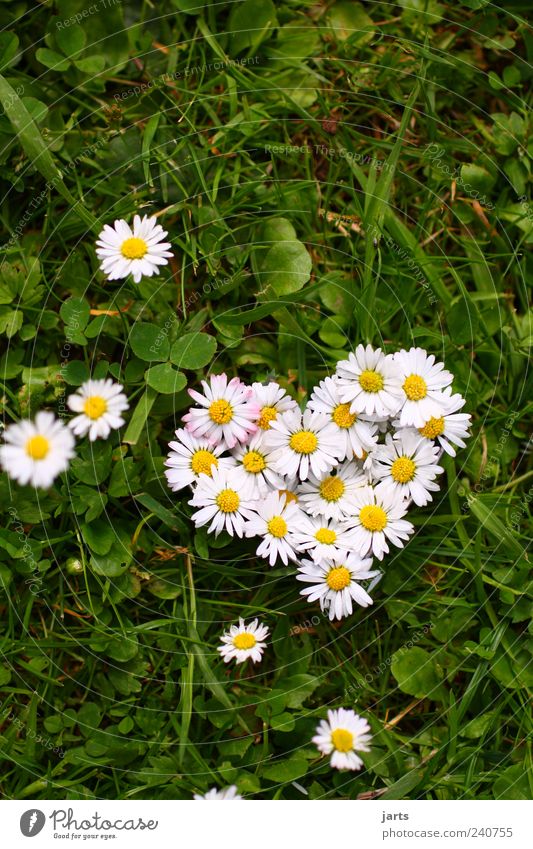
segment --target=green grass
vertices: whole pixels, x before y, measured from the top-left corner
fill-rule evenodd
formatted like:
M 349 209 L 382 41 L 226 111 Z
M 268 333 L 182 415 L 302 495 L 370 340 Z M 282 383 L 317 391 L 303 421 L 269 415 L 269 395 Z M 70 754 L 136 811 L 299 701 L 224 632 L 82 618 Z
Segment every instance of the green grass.
M 60 0 L 22 16 L 16 3 L 2 3 L 1 27 L 17 33 L 21 45 L 4 33 L 0 170 L 4 243 L 0 267 L 1 399 L 5 424 L 59 404 L 89 373 L 121 379 L 132 404 L 127 428 L 107 442 L 82 444 L 72 470 L 45 495 L 0 479 L 6 529 L 1 531 L 0 791 L 5 798 L 187 798 L 212 786 L 236 783 L 243 793 L 262 798 L 305 798 L 295 781 L 313 798 L 463 799 L 531 797 L 530 652 L 531 585 L 527 550 L 533 479 L 529 450 L 532 382 L 528 359 L 532 336 L 527 284 L 532 275 L 531 126 L 527 101 L 533 40 L 520 2 L 500 9 L 481 0 L 452 3 L 310 3 L 295 1 L 221 4 L 174 0 L 174 11 L 159 18 L 152 3 L 117 4 L 65 25 L 84 8 L 83 0 Z M 454 462 L 447 458 L 442 490 L 428 508 L 411 512 L 417 531 L 405 549 L 388 556 L 373 607 L 333 626 L 301 598 L 291 572 L 256 560 L 253 545 L 193 532 L 186 495 L 169 493 L 162 474 L 167 445 L 189 403 L 184 385 L 193 386 L 210 370 L 257 381 L 273 375 L 300 401 L 359 341 L 394 349 L 418 343 L 444 360 L 473 417 L 473 437 Z M 106 283 L 94 256 L 94 240 L 102 224 L 141 211 L 158 212 L 174 244 L 175 259 L 158 279 Z M 352 707 L 370 720 L 376 742 L 360 774 L 334 773 L 309 742 L 327 707 Z M 272 628 L 273 638 L 260 667 L 223 669 L 215 650 L 224 625 L 257 614 Z M 275 218 L 294 228 L 293 251 L 274 266 L 266 257 Z M 180 337 L 198 330 L 217 341 L 206 340 L 190 362 L 180 354 Z M 150 361 L 150 324 L 161 334 L 159 361 Z M 147 370 L 172 358 L 173 378 Z

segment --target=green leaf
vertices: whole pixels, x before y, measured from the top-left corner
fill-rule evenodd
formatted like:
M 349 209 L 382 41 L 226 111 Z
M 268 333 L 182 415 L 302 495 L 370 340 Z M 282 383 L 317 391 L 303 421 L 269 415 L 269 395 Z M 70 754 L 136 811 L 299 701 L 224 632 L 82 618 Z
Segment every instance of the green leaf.
M 271 781 L 278 783 L 284 783 L 291 782 L 303 776 L 307 773 L 308 765 L 307 761 L 297 755 L 286 760 L 276 762 L 264 768 L 263 772 L 263 776 Z
M 260 285 L 265 289 L 270 286 L 277 295 L 283 295 L 293 293 L 300 290 L 310 278 L 312 266 L 312 260 L 303 243 L 296 241 L 290 242 L 279 242 L 271 247 L 262 261 L 260 267 Z
M 442 671 L 431 654 L 418 647 L 403 648 L 394 653 L 391 666 L 392 672 L 401 690 L 418 698 L 428 697 L 438 701 L 443 700 L 444 692 L 441 683 L 443 675 Z
M 515 536 L 501 520 L 496 515 L 491 506 L 485 503 L 482 496 L 477 496 L 469 500 L 469 506 L 472 513 L 494 539 L 498 543 L 498 547 L 503 544 L 505 550 L 517 557 L 523 556 L 524 552 L 524 548 Z
M 60 311 L 60 315 L 64 323 L 67 337 L 69 333 L 84 329 L 89 321 L 90 315 L 90 307 L 88 302 L 83 298 L 71 297 L 61 304 Z
M 170 354 L 171 361 L 180 368 L 191 369 L 196 369 L 201 368 L 210 363 L 215 353 L 217 345 L 216 340 L 213 336 L 202 332 L 188 333 L 180 337 L 173 345 Z
M 116 539 L 116 535 L 111 524 L 102 519 L 98 519 L 86 524 L 82 524 L 80 529 L 83 539 L 92 551 L 99 555 L 104 555 L 108 553 Z
M 80 217 L 90 228 L 98 226 L 95 218 L 79 201 L 75 199 L 63 183 L 63 178 L 61 173 L 54 163 L 51 155 L 37 127 L 27 109 L 17 93 L 4 77 L 0 75 L 0 99 L 6 114 L 14 128 L 21 145 L 30 160 L 48 182 L 65 198 Z
M 297 241 L 297 237 L 296 232 L 292 224 L 288 219 L 281 217 L 277 217 L 268 220 L 264 223 L 261 229 L 261 240 L 266 242 L 291 241 Z
M 173 6 L 182 12 L 193 15 L 197 15 L 203 12 L 209 1 L 210 0 L 172 0 Z
M 135 355 L 145 361 L 163 361 L 168 360 L 170 349 L 170 344 L 167 335 L 158 327 L 154 324 L 146 322 L 136 322 L 133 326 L 130 333 L 129 340 L 130 345 Z
M 84 47 L 86 43 L 86 35 L 84 30 L 79 24 L 75 24 L 59 29 L 55 33 L 55 40 L 65 56 L 71 56 L 80 52 Z
M 131 495 L 140 487 L 139 472 L 139 463 L 132 456 L 127 458 L 118 460 L 114 466 L 111 475 L 108 492 L 111 497 L 123 497 Z
M 286 706 L 293 709 L 302 707 L 303 703 L 314 691 L 319 686 L 320 681 L 312 675 L 306 674 L 299 674 L 287 678 L 283 678 L 282 680 Z
M 342 2 L 336 2 L 330 9 L 327 16 L 328 21 L 336 39 L 343 41 L 350 39 L 351 43 L 356 44 L 364 44 L 372 40 L 373 36 L 374 26 L 372 19 L 368 16 L 360 3 L 349 0 L 342 0 Z
M 152 367 L 145 372 L 145 379 L 147 384 L 161 394 L 174 394 L 180 391 L 186 386 L 187 380 L 185 375 L 173 368 L 170 363 L 163 363 Z
M 146 391 L 141 397 L 134 411 L 125 434 L 122 441 L 129 444 L 136 444 L 143 430 L 149 413 L 157 396 L 157 392 L 150 387 L 147 387 Z
M 496 780 L 493 787 L 494 799 L 525 800 L 530 800 L 531 796 L 527 773 L 525 766 L 520 764 L 516 764 L 507 768 L 503 772 Z
M 272 0 L 245 0 L 245 2 L 233 5 L 228 24 L 228 28 L 231 33 L 230 42 L 231 54 L 236 55 L 248 48 L 257 48 L 262 41 L 266 39 L 277 24 L 276 9 Z
M 7 31 L 0 33 L 0 72 L 7 68 L 17 52 L 19 44 L 18 36 L 13 32 Z
M 132 556 L 129 541 L 123 534 L 121 540 L 116 539 L 108 553 L 104 555 L 100 555 L 93 553 L 90 559 L 90 564 L 95 573 L 107 578 L 117 577 L 125 572 L 132 560 Z
M 70 63 L 64 56 L 48 48 L 38 48 L 35 54 L 36 57 L 39 62 L 49 69 L 60 73 L 68 70 Z
M 67 363 L 62 369 L 61 374 L 66 383 L 72 385 L 77 386 L 81 385 L 90 378 L 90 373 L 87 365 L 84 361 L 74 360 Z
M 95 55 L 90 57 L 74 60 L 74 64 L 78 70 L 85 74 L 92 76 L 96 75 L 102 72 L 105 66 L 105 57 L 101 55 Z
M 183 534 L 188 530 L 184 522 L 170 510 L 162 505 L 152 496 L 147 493 L 141 493 L 134 496 L 137 501 L 158 518 L 173 531 Z

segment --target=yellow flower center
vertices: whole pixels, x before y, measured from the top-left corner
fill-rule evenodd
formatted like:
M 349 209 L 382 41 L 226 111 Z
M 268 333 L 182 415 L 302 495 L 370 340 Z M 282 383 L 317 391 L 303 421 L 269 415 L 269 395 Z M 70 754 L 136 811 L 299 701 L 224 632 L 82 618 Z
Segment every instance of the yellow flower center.
M 274 516 L 269 520 L 267 524 L 267 528 L 269 532 L 272 536 L 277 538 L 281 538 L 285 536 L 287 532 L 287 524 L 283 517 L 279 516 Z
M 410 374 L 405 380 L 403 384 L 403 388 L 409 400 L 418 401 L 426 397 L 427 393 L 427 385 L 424 379 L 420 376 L 415 374 Z
M 217 424 L 221 425 L 229 423 L 233 417 L 233 409 L 229 402 L 224 399 L 219 399 L 219 400 L 212 402 L 209 408 L 209 413 L 211 420 Z
M 101 417 L 108 409 L 108 405 L 106 400 L 99 396 L 92 396 L 87 398 L 84 404 L 84 412 L 90 419 L 95 420 Z
M 291 502 L 298 502 L 298 499 L 296 495 L 292 492 L 288 490 L 284 489 L 278 491 L 280 495 L 285 495 L 286 499 L 286 504 L 290 503 Z
M 331 741 L 336 750 L 344 753 L 352 750 L 354 742 L 353 734 L 346 729 L 338 728 L 331 732 Z
M 231 489 L 224 489 L 216 496 L 216 503 L 222 513 L 231 513 L 236 511 L 239 507 L 240 499 L 237 493 Z
M 359 377 L 359 382 L 361 387 L 365 392 L 376 393 L 383 389 L 384 381 L 383 376 L 379 373 L 373 370 L 364 370 Z
M 319 543 L 324 544 L 332 544 L 336 541 L 337 537 L 336 532 L 331 529 L 327 528 L 320 528 L 315 534 L 315 538 Z
M 247 471 L 254 474 L 258 474 L 266 468 L 266 462 L 263 456 L 259 452 L 253 451 L 249 451 L 243 458 L 243 465 L 246 470 Z
M 359 517 L 362 525 L 368 530 L 372 532 L 381 531 L 387 526 L 387 514 L 380 506 L 374 505 L 366 505 L 360 509 Z
M 345 483 L 337 476 L 330 476 L 321 482 L 319 489 L 320 494 L 323 499 L 329 502 L 336 502 L 341 498 L 345 490 Z
M 196 474 L 204 473 L 211 477 L 212 475 L 212 471 L 211 467 L 214 465 L 218 469 L 218 461 L 215 455 L 210 451 L 203 449 L 199 449 L 192 455 L 191 462 L 191 469 Z
M 410 481 L 414 478 L 416 470 L 416 466 L 413 460 L 405 456 L 401 456 L 392 463 L 391 470 L 391 475 L 396 482 L 404 484 Z
M 351 575 L 348 569 L 342 565 L 331 569 L 326 576 L 326 582 L 330 589 L 336 591 L 340 591 L 349 586 L 351 582 Z
M 274 407 L 270 406 L 266 406 L 261 409 L 260 413 L 260 417 L 258 421 L 258 426 L 264 430 L 269 429 L 271 421 L 276 420 L 278 410 Z
M 422 436 L 429 439 L 433 439 L 439 436 L 444 432 L 445 426 L 445 422 L 444 417 L 434 418 L 436 417 L 431 417 L 422 428 L 419 428 L 419 431 Z
M 313 453 L 316 451 L 318 444 L 318 440 L 315 434 L 310 431 L 302 430 L 292 435 L 289 442 L 290 447 L 296 452 L 305 455 Z
M 132 237 L 125 240 L 122 244 L 120 249 L 124 258 L 132 260 L 143 258 L 148 250 L 148 245 L 143 239 L 136 237 Z
M 354 423 L 358 415 L 350 413 L 350 404 L 344 403 L 336 406 L 332 413 L 332 421 L 341 428 L 350 428 Z
M 233 643 L 234 647 L 238 649 L 245 650 L 253 648 L 256 644 L 256 639 L 254 635 L 248 632 L 243 632 L 236 635 L 233 639 Z
M 34 460 L 44 460 L 50 449 L 50 443 L 48 439 L 41 435 L 35 435 L 26 441 L 25 449 L 28 456 Z

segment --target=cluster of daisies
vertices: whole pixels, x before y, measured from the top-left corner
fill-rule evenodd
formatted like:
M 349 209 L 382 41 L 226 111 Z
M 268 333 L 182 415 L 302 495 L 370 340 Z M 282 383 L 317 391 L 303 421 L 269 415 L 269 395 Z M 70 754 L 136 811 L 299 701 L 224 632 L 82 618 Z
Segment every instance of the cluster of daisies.
M 352 614 L 354 604 L 367 608 L 373 601 L 361 582 L 378 577 L 381 572 L 372 568 L 374 558 L 380 562 L 391 546 L 402 547 L 415 528 L 405 517 L 411 505 L 425 506 L 439 488 L 437 477 L 444 471 L 438 462 L 443 450 L 455 456 L 455 446 L 464 447 L 471 416 L 458 412 L 466 401 L 451 390 L 452 374 L 420 347 L 386 355 L 379 349 L 361 345 L 337 366 L 336 373 L 316 385 L 303 412 L 277 383 L 244 385 L 238 377 L 229 380 L 224 373 L 202 382 L 203 392 L 188 390 L 195 403 L 183 418 L 184 424 L 171 444 L 165 475 L 172 491 L 192 487 L 192 519 L 197 527 L 207 526 L 210 533 L 258 539 L 257 555 L 272 565 L 296 563 L 298 580 L 306 585 L 300 592 L 311 602 L 317 601 L 332 621 Z M 266 631 L 257 622 L 247 626 L 242 622 L 225 635 L 220 651 L 225 661 L 259 660 Z
M 443 451 L 453 456 L 469 435 L 470 415 L 459 412 L 466 401 L 458 394 L 452 394 L 452 374 L 420 347 L 385 355 L 381 350 L 361 345 L 338 365 L 335 373 L 315 387 L 303 412 L 277 383 L 245 385 L 240 379 L 219 375 L 202 382 L 203 392 L 188 390 L 195 403 L 183 418 L 184 428 L 177 430 L 166 463 L 166 480 L 173 491 L 192 488 L 192 521 L 216 535 L 224 531 L 233 536 L 259 539 L 256 554 L 271 565 L 295 563 L 298 580 L 306 585 L 300 592 L 310 602 L 318 601 L 331 621 L 352 614 L 354 604 L 365 608 L 373 603 L 368 591 L 360 584 L 381 575 L 373 567 L 373 558 L 381 561 L 391 546 L 402 547 L 415 528 L 404 518 L 412 504 L 425 506 L 439 488 L 437 478 L 444 470 L 438 463 Z M 328 719 L 321 721 L 312 740 L 334 768 L 356 770 L 363 765 L 357 751 L 368 752 L 371 738 L 368 722 L 349 709 L 328 710 Z M 256 619 L 248 623 L 242 619 L 223 634 L 218 651 L 225 662 L 261 661 L 270 629 Z M 214 789 L 196 799 L 240 799 L 236 786 L 219 791 Z
M 75 437 L 88 436 L 90 441 L 107 438 L 112 430 L 120 427 L 125 423 L 122 414 L 130 407 L 121 385 L 108 378 L 85 381 L 67 400 L 67 405 L 76 415 L 66 424 L 49 411 L 39 411 L 33 420 L 22 420 L 7 427 L 4 433 L 4 443 L 0 448 L 0 465 L 9 476 L 20 484 L 46 489 L 50 487 L 57 476 L 66 470 L 75 454 Z

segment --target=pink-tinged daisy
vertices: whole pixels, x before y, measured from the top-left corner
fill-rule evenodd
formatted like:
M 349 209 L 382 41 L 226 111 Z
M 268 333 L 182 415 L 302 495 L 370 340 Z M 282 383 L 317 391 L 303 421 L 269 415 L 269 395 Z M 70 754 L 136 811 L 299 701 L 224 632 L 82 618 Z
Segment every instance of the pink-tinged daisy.
M 106 224 L 98 236 L 96 254 L 100 261 L 100 267 L 110 281 L 123 278 L 131 274 L 135 283 L 139 283 L 143 277 L 150 277 L 159 272 L 159 267 L 168 264 L 168 258 L 173 256 L 170 243 L 163 241 L 168 233 L 158 224 L 155 217 L 134 215 L 133 229 L 125 220 L 116 219 L 113 227 Z
M 265 432 L 265 444 L 271 448 L 274 468 L 279 474 L 291 477 L 299 476 L 301 480 L 305 480 L 311 471 L 317 478 L 337 464 L 342 448 L 338 443 L 337 434 L 331 422 L 325 414 L 315 413 L 308 409 L 302 414 L 298 411 L 288 411 L 271 423 L 270 429 Z
M 265 385 L 257 382 L 252 384 L 252 388 L 253 392 L 252 399 L 259 407 L 259 417 L 257 423 L 259 428 L 263 431 L 268 430 L 271 422 L 277 419 L 279 415 L 291 410 L 298 409 L 297 402 L 288 395 L 285 390 L 276 382 L 272 381 Z
M 339 459 L 361 458 L 364 453 L 372 449 L 377 441 L 377 429 L 376 425 L 359 417 L 357 413 L 350 412 L 350 404 L 341 402 L 338 382 L 338 378 L 335 376 L 326 378 L 315 387 L 308 403 L 309 409 L 328 415 L 336 430 L 339 442 L 343 447 L 343 452 Z
M 285 495 L 281 495 L 277 492 L 272 492 L 266 497 L 255 502 L 254 513 L 245 525 L 245 537 L 252 537 L 259 536 L 263 538 L 257 550 L 257 555 L 268 559 L 270 566 L 274 566 L 278 557 L 286 566 L 290 560 L 296 560 L 296 554 L 297 548 L 295 540 L 295 533 L 306 526 L 307 517 L 294 502 L 288 503 Z
M 328 710 L 328 719 L 321 721 L 316 730 L 316 734 L 312 741 L 321 753 L 330 756 L 330 765 L 336 769 L 359 770 L 363 765 L 363 760 L 355 753 L 360 752 L 369 752 L 372 738 L 368 722 L 350 710 L 341 708 L 337 710 Z
M 358 489 L 354 495 L 355 505 L 355 512 L 345 524 L 345 527 L 351 531 L 352 545 L 353 549 L 362 557 L 368 554 L 372 554 L 380 560 L 389 552 L 389 542 L 398 547 L 403 547 L 405 541 L 414 531 L 413 525 L 403 519 L 407 512 L 407 508 L 403 499 L 398 499 L 388 492 L 378 492 L 371 486 L 366 486 Z
M 413 426 L 419 428 L 423 427 L 431 417 L 440 418 L 445 411 L 447 398 L 443 391 L 453 381 L 453 375 L 444 369 L 444 363 L 435 363 L 435 355 L 428 355 L 424 349 L 414 347 L 407 351 L 402 349 L 394 355 L 394 362 L 399 372 L 404 401 L 400 413 L 399 419 L 401 427 Z
M 176 440 L 169 443 L 170 452 L 165 462 L 165 476 L 171 491 L 177 491 L 189 485 L 197 483 L 201 474 L 211 477 L 213 468 L 230 468 L 235 467 L 235 460 L 231 457 L 220 457 L 225 447 L 221 445 L 213 445 L 205 438 L 198 439 L 184 429 L 179 429 L 175 431 Z
M 256 432 L 259 409 L 256 403 L 252 400 L 253 389 L 244 385 L 237 376 L 228 382 L 226 374 L 210 376 L 209 382 L 203 380 L 202 384 L 204 391 L 204 395 L 189 388 L 188 393 L 201 406 L 191 408 L 183 418 L 188 431 L 198 438 L 205 437 L 213 444 L 223 443 L 228 449 L 232 449 L 238 443 L 247 443 L 251 434 Z
M 424 439 L 416 430 L 404 429 L 395 433 L 394 438 L 389 434 L 386 439 L 386 444 L 378 447 L 374 453 L 375 461 L 373 468 L 374 477 L 379 481 L 375 492 L 389 491 L 395 499 L 412 499 L 417 506 L 424 506 L 432 500 L 431 493 L 441 489 L 434 479 L 445 470 L 438 463 L 440 450 L 428 440 Z
M 302 590 L 300 594 L 307 597 L 308 602 L 319 601 L 321 610 L 329 613 L 329 620 L 341 619 L 353 613 L 353 602 L 362 607 L 366 607 L 373 604 L 372 599 L 358 582 L 378 576 L 379 571 L 371 570 L 372 558 L 364 559 L 353 553 L 342 552 L 319 563 L 310 560 L 304 559 L 298 569 L 297 580 L 310 584 Z
M 356 351 L 350 353 L 348 359 L 337 363 L 338 390 L 341 401 L 350 405 L 350 412 L 369 416 L 388 417 L 398 412 L 405 396 L 402 391 L 399 369 L 391 355 L 385 355 L 379 348 L 375 350 L 369 344 L 365 348 L 362 344 L 357 346 Z
M 218 536 L 221 531 L 225 529 L 230 536 L 236 535 L 242 538 L 244 534 L 245 520 L 252 517 L 251 511 L 254 506 L 252 487 L 239 471 L 233 468 L 215 468 L 211 466 L 211 477 L 206 474 L 200 474 L 190 505 L 199 509 L 191 516 L 197 528 L 210 523 L 208 531 Z
M 222 645 L 217 648 L 225 663 L 229 663 L 233 658 L 238 665 L 250 658 L 255 663 L 261 661 L 266 642 L 265 641 L 269 633 L 269 628 L 259 623 L 257 618 L 246 625 L 241 617 L 238 626 L 233 625 L 221 637 Z

